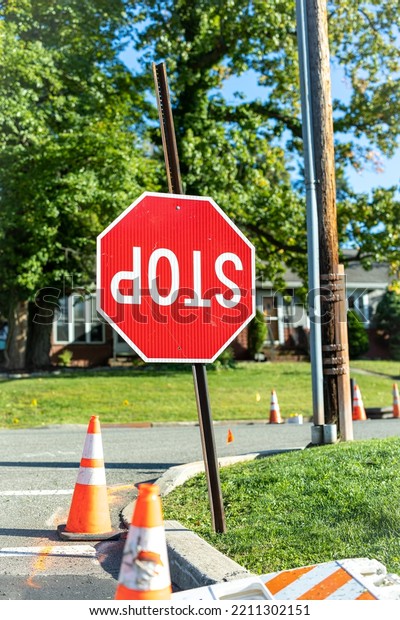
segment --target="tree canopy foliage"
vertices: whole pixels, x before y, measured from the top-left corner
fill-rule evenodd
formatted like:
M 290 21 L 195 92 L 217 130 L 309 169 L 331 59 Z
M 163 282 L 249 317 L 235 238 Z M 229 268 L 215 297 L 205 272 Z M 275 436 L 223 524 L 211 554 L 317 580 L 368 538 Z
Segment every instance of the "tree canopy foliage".
M 305 224 L 302 175 L 302 149 L 295 2 L 256 0 L 144 0 L 135 3 L 137 49 L 141 51 L 144 76 L 150 76 L 150 62 L 165 60 L 168 67 L 184 182 L 187 192 L 211 193 L 253 240 L 271 275 L 278 270 L 283 261 L 304 274 L 306 248 L 304 230 Z M 397 16 L 398 6 L 396 0 L 348 1 L 328 1 L 331 62 L 340 67 L 349 86 L 349 101 L 333 101 L 340 243 L 360 248 L 357 256 L 367 267 L 375 260 L 388 260 L 398 267 L 400 258 L 399 203 L 394 189 L 377 188 L 372 194 L 356 194 L 348 183 L 348 169 L 374 165 L 378 153 L 392 156 L 398 144 L 400 117 L 399 65 Z M 263 95 L 251 101 L 244 92 L 229 102 L 224 95 L 223 86 L 230 77 L 246 74 L 250 70 L 264 91 Z
M 73 278 L 81 285 L 94 277 L 95 237 L 144 186 L 153 183 L 149 162 L 133 130 L 140 123 L 144 101 L 136 91 L 132 76 L 118 58 L 118 39 L 127 19 L 123 2 L 69 0 L 50 3 L 45 0 L 18 0 L 1 4 L 0 91 L 0 290 L 3 300 L 27 300 L 44 286 L 60 286 Z
M 295 5 L 293 0 L 101 0 L 0 0 L 0 306 L 3 310 L 20 301 L 32 299 L 40 288 L 61 286 L 67 279 L 83 285 L 94 277 L 95 236 L 143 190 L 166 190 L 166 181 L 150 63 L 166 60 L 185 192 L 212 196 L 256 245 L 258 258 L 269 278 L 280 274 L 284 263 L 306 277 L 306 241 L 299 82 Z M 349 86 L 349 101 L 334 101 L 339 236 L 341 243 L 360 248 L 357 257 L 367 266 L 375 260 L 390 260 L 394 268 L 400 266 L 400 205 L 394 189 L 377 188 L 371 193 L 355 194 L 347 178 L 348 168 L 373 165 L 377 153 L 392 156 L 398 144 L 400 107 L 397 0 L 328 1 L 331 61 L 342 69 Z M 249 73 L 257 78 L 262 94 L 252 100 L 245 92 L 227 100 L 223 89 L 228 80 Z M 121 51 L 129 43 L 139 57 L 140 70 L 130 70 L 121 60 Z

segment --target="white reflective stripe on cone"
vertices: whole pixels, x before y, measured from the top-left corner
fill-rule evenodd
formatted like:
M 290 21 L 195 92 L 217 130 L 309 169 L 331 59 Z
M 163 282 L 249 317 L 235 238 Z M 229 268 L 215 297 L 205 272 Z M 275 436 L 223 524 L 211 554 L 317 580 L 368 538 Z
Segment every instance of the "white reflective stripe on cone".
M 100 433 L 93 434 L 89 433 L 86 436 L 85 442 L 82 455 L 82 458 L 102 459 L 104 458 L 103 453 L 102 438 Z
M 76 482 L 83 485 L 106 485 L 106 480 L 105 471 L 104 467 L 93 468 L 89 467 L 80 467 L 79 470 Z

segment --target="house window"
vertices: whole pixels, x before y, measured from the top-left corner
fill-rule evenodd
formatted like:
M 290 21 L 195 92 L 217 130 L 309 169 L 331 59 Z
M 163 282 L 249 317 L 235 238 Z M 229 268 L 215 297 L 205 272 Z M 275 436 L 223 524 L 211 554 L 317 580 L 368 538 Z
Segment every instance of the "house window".
M 66 343 L 87 344 L 99 344 L 105 342 L 105 329 L 97 314 L 95 296 L 83 297 L 80 295 L 73 295 L 59 299 L 59 313 L 57 321 L 54 324 L 54 341 L 58 344 Z

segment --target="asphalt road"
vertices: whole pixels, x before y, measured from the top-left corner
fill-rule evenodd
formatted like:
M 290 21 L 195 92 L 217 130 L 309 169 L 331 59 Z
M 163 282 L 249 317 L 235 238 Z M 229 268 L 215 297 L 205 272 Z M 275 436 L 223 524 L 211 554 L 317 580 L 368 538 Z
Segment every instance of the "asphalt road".
M 86 434 L 86 426 L 62 426 L 41 429 L 0 431 L 0 600 L 66 599 L 83 600 L 110 600 L 114 598 L 124 541 L 81 542 L 63 541 L 58 537 L 57 526 L 66 522 Z M 169 467 L 202 459 L 199 426 L 180 425 L 176 426 L 156 426 L 149 428 L 103 428 L 102 433 L 111 518 L 114 529 L 120 528 L 120 511 L 132 500 L 134 487 L 139 482 L 156 480 Z M 255 424 L 223 424 L 214 426 L 217 453 L 219 457 L 273 449 L 307 446 L 311 438 L 311 425 L 272 425 L 259 423 Z M 400 434 L 400 421 L 393 419 L 358 422 L 354 424 L 355 439 L 377 438 Z M 234 433 L 234 443 L 226 444 L 228 428 Z

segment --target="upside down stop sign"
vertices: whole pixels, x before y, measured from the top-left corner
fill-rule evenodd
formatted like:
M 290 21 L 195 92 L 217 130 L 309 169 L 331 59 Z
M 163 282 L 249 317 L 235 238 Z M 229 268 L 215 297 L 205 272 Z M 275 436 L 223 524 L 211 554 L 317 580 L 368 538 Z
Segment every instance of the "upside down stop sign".
M 98 311 L 139 355 L 147 362 L 177 362 L 204 363 L 213 361 L 253 317 L 255 311 L 254 288 L 254 247 L 211 198 L 145 192 L 97 237 L 97 287 Z

